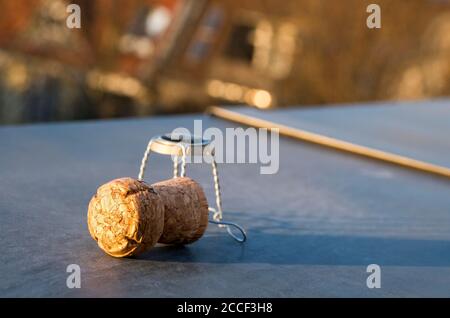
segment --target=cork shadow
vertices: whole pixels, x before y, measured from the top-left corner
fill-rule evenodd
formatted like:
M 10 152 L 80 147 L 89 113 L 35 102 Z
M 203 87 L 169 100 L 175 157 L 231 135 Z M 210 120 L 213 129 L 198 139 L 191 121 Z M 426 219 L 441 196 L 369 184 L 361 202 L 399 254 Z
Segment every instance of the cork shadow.
M 157 246 L 147 253 L 138 257 L 141 260 L 159 262 L 238 264 L 251 264 L 258 263 L 280 265 L 356 265 L 366 266 L 372 263 L 395 266 L 423 266 L 444 267 L 450 266 L 450 242 L 443 240 L 426 240 L 337 235 L 319 235 L 294 233 L 284 234 L 274 234 L 263 231 L 249 231 L 249 240 L 243 244 L 237 243 L 222 233 L 216 233 L 210 234 L 195 243 L 185 246 Z

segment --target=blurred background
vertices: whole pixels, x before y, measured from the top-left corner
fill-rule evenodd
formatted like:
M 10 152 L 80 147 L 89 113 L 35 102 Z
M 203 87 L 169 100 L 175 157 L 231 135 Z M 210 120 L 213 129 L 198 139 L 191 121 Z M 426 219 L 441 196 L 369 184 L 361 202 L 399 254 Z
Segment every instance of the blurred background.
M 333 103 L 348 103 L 381 100 L 412 100 L 450 95 L 450 0 L 282 0 L 157 0 L 0 0 L 0 124 L 137 116 L 204 111 L 209 105 L 226 104 L 244 104 L 264 109 L 302 105 L 309 107 Z M 382 29 L 370 29 L 366 26 L 367 6 L 374 2 L 381 6 Z M 69 29 L 66 25 L 66 6 L 76 2 L 81 8 L 81 29 Z

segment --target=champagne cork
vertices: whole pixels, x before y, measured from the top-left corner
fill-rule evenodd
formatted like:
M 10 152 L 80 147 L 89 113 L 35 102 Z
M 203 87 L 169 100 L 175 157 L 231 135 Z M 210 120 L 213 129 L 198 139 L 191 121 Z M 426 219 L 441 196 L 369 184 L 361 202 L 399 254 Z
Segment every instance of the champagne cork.
M 164 230 L 158 242 L 166 244 L 189 244 L 199 239 L 204 233 L 208 224 L 208 203 L 202 188 L 198 183 L 191 179 L 185 177 L 166 180 L 152 185 L 164 203 L 165 210 L 164 221 Z
M 88 228 L 93 239 L 97 241 L 99 247 L 108 254 L 115 257 L 135 256 L 147 251 L 158 242 L 166 244 L 189 244 L 200 238 L 206 229 L 208 222 L 208 204 L 201 186 L 190 178 L 183 177 L 160 182 L 151 186 L 144 182 L 129 178 L 116 179 L 105 184 L 98 188 L 97 192 L 90 201 L 88 209 Z

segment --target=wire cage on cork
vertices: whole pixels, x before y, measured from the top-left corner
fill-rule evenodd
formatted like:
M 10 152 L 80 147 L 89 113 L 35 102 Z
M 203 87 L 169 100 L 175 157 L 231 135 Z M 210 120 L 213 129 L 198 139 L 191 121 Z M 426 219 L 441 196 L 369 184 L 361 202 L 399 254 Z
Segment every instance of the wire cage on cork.
M 152 248 L 156 243 L 171 244 L 189 244 L 199 239 L 205 232 L 208 222 L 223 228 L 237 241 L 242 243 L 246 241 L 246 234 L 244 229 L 235 223 L 222 221 L 223 216 L 220 185 L 217 166 L 210 140 L 180 135 L 163 135 L 152 138 L 149 142 L 143 157 L 137 181 L 132 178 L 122 178 L 113 180 L 99 187 L 89 204 L 88 211 L 88 228 L 93 239 L 97 241 L 99 247 L 108 254 L 115 257 L 122 257 L 138 255 Z M 186 177 L 186 157 L 196 155 L 209 156 L 212 168 L 216 207 L 209 206 L 202 187 L 193 179 Z M 143 180 L 150 152 L 173 156 L 173 178 L 150 185 Z M 238 231 L 240 235 L 233 233 L 232 228 Z

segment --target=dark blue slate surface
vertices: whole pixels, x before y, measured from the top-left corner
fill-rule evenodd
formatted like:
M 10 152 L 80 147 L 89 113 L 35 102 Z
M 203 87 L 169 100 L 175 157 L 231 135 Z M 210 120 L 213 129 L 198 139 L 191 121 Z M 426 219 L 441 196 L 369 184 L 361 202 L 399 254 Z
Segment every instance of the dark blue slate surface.
M 259 165 L 220 165 L 224 194 L 224 208 L 231 211 L 226 219 L 238 222 L 247 228 L 249 238 L 246 244 L 238 245 L 223 232 L 211 225 L 201 240 L 187 247 L 158 247 L 138 259 L 114 259 L 104 254 L 90 237 L 86 225 L 87 203 L 99 185 L 116 177 L 137 175 L 141 156 L 150 137 L 180 126 L 191 127 L 194 119 L 202 118 L 204 127 L 212 126 L 224 129 L 236 124 L 200 115 L 155 118 L 142 120 L 125 120 L 39 125 L 0 128 L 0 189 L 1 245 L 0 296 L 26 296 L 73 297 L 86 296 L 173 297 L 248 296 L 261 297 L 344 296 L 369 297 L 392 296 L 450 296 L 450 181 L 443 179 L 288 139 L 281 138 L 279 174 L 259 175 Z M 171 177 L 171 165 L 165 156 L 152 156 L 147 179 L 151 182 Z M 201 166 L 188 166 L 188 175 L 203 183 L 210 202 L 214 196 L 209 167 Z M 373 290 L 366 288 L 366 265 L 378 263 L 382 270 L 382 289 Z M 81 265 L 82 289 L 67 289 L 66 284 L 66 266 L 72 263 Z

